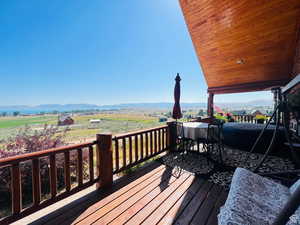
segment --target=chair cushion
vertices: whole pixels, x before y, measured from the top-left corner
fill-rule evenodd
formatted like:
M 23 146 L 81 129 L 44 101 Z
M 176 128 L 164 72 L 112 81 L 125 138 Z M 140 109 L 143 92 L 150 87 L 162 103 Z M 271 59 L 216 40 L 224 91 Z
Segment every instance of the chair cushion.
M 251 223 L 251 220 L 256 221 L 265 221 L 270 223 L 274 220 L 290 197 L 290 192 L 288 188 L 284 186 L 266 178 L 260 176 L 252 172 L 242 168 L 237 168 L 235 172 L 233 177 L 229 194 L 224 206 L 227 210 L 222 210 L 225 214 L 225 212 L 229 215 L 238 213 L 237 218 L 242 216 L 249 220 L 248 224 L 257 224 L 255 223 Z M 231 224 L 223 220 L 224 221 L 218 221 L 222 224 Z M 220 218 L 224 218 L 224 215 L 220 215 L 219 219 Z
M 289 225 L 299 225 L 300 223 L 300 206 L 291 217 L 288 223 L 286 224 Z M 299 179 L 289 188 L 291 195 L 295 192 L 298 187 L 300 187 L 300 179 Z
M 238 211 L 232 209 L 230 210 L 224 207 L 221 207 L 220 212 L 218 216 L 218 224 L 221 225 L 268 225 L 270 224 L 268 221 L 251 216 L 242 212 Z
M 299 186 L 300 188 L 300 179 L 299 179 L 290 187 L 289 191 L 290 189 L 291 194 L 293 194 L 296 190 Z

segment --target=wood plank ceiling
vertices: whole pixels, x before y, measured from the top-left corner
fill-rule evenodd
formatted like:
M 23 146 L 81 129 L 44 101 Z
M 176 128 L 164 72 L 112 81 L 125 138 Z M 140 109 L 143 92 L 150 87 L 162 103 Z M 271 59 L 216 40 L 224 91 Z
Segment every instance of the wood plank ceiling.
M 269 89 L 275 86 L 283 85 L 291 79 L 295 70 L 296 50 L 297 42 L 299 37 L 300 13 L 300 0 L 187 0 L 179 0 L 196 52 L 208 85 L 208 91 L 212 93 L 228 93 L 254 91 Z

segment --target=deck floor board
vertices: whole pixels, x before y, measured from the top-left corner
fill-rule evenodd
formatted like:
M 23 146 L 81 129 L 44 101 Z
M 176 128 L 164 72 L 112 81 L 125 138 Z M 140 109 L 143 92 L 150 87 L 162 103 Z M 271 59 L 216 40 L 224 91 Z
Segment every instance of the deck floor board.
M 56 212 L 49 214 L 38 220 L 31 223 L 35 225 L 44 224 L 78 225 L 83 224 L 109 224 L 113 225 L 124 224 L 142 224 L 146 225 L 159 224 L 163 225 L 174 224 L 182 225 L 189 224 L 217 225 L 217 216 L 219 209 L 224 203 L 227 197 L 228 192 L 221 187 L 208 181 L 205 179 L 183 171 L 180 176 L 176 175 L 172 169 L 159 164 L 155 162 L 156 165 L 147 169 L 139 170 L 128 177 L 123 178 L 109 190 L 95 193 L 88 197 L 85 196 L 84 199 L 75 204 L 63 207 Z

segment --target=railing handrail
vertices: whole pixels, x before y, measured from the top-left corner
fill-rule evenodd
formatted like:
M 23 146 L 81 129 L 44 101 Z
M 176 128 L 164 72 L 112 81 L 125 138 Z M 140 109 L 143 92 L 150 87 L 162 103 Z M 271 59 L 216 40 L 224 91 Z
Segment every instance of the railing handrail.
M 110 134 L 97 134 L 95 140 L 88 142 L 72 145 L 59 147 L 0 159 L 0 169 L 10 170 L 11 178 L 11 186 L 12 204 L 11 215 L 0 219 L 0 223 L 10 223 L 39 210 L 92 185 L 96 184 L 97 189 L 110 187 L 113 183 L 113 174 L 119 173 L 162 153 L 175 144 L 171 139 L 170 131 L 175 127 L 170 124 L 147 129 L 141 130 L 113 136 Z M 33 204 L 23 210 L 22 195 L 23 197 L 22 188 L 21 163 L 27 161 L 31 164 Z M 45 200 L 41 200 L 42 191 L 41 188 L 41 164 L 48 165 L 49 181 L 50 192 L 51 196 Z M 57 160 L 63 163 L 63 175 L 65 191 L 58 194 L 58 189 Z M 88 157 L 85 162 L 87 162 L 89 179 L 83 177 L 84 161 L 83 156 L 84 152 Z M 72 184 L 71 179 L 72 175 L 71 172 L 71 163 L 76 164 L 76 185 Z M 75 155 L 76 160 L 72 160 L 70 151 L 74 151 Z M 47 157 L 48 161 L 39 160 L 43 157 Z M 62 154 L 62 157 L 57 157 L 57 154 Z
M 87 142 L 79 144 L 71 145 L 67 146 L 63 146 L 55 148 L 48 149 L 35 152 L 22 154 L 1 159 L 0 160 L 0 167 L 7 165 L 11 165 L 22 161 L 25 161 L 46 156 L 53 154 L 64 153 L 62 152 L 73 150 L 87 147 L 91 146 L 95 144 L 95 141 L 90 141 L 92 142 Z
M 152 128 L 151 128 L 135 131 L 130 132 L 122 134 L 118 134 L 113 137 L 115 139 L 120 139 L 125 138 L 136 135 L 145 133 L 153 131 L 160 129 L 166 128 L 169 126 L 165 125 L 161 125 L 163 126 L 159 126 Z

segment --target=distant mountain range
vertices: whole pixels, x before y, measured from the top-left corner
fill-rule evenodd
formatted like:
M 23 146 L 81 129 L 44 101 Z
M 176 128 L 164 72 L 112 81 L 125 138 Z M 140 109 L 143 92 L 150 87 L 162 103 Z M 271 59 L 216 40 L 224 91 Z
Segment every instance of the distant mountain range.
M 56 111 L 63 112 L 67 111 L 84 110 L 110 110 L 133 109 L 172 109 L 174 103 L 168 102 L 162 102 L 160 103 L 131 103 L 125 104 L 105 105 L 83 104 L 67 104 L 63 105 L 59 104 L 47 104 L 34 106 L 20 105 L 4 106 L 0 106 L 0 112 L 6 112 L 10 113 L 16 111 L 23 113 L 27 113 L 29 114 L 43 112 L 51 112 Z M 269 107 L 273 105 L 273 102 L 269 100 L 258 100 L 242 103 L 214 103 L 220 107 L 231 108 L 259 107 Z M 207 103 L 181 103 L 181 107 L 184 109 L 202 108 L 206 107 Z

